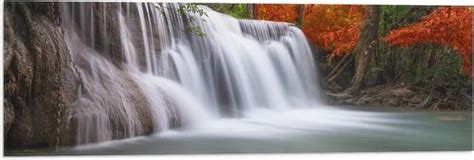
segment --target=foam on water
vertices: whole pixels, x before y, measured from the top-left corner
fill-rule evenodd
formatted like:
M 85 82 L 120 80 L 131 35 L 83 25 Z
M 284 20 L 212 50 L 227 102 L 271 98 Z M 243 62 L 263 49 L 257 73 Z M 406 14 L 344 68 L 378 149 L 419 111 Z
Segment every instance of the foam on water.
M 254 114 L 259 110 L 278 111 L 289 111 L 299 108 L 317 108 L 319 104 L 316 69 L 310 48 L 302 32 L 297 28 L 286 23 L 250 20 L 239 20 L 212 10 L 204 6 L 200 6 L 209 16 L 202 16 L 192 13 L 181 14 L 178 10 L 179 4 L 165 4 L 161 7 L 151 3 L 129 3 L 121 4 L 118 11 L 111 13 L 106 12 L 109 7 L 105 3 L 100 7 L 85 3 L 64 5 L 65 11 L 64 23 L 69 26 L 67 41 L 75 61 L 80 58 L 91 65 L 78 67 L 86 86 L 80 97 L 88 102 L 77 104 L 85 110 L 93 109 L 93 114 L 77 112 L 79 125 L 78 135 L 79 143 L 99 142 L 113 139 L 110 124 L 110 116 L 117 116 L 128 124 L 122 131 L 128 137 L 132 137 L 142 132 L 141 123 L 130 97 L 128 90 L 121 80 L 125 76 L 138 85 L 150 105 L 153 117 L 154 130 L 163 132 L 178 126 L 186 128 L 197 128 L 209 125 L 211 119 L 236 118 L 244 118 Z M 106 31 L 106 27 L 117 27 L 118 29 L 123 58 L 122 67 L 115 67 L 106 55 L 107 51 L 97 48 L 98 44 L 109 45 L 110 37 Z M 107 99 L 111 96 L 118 96 L 116 100 L 121 102 L 122 106 L 109 106 L 99 99 Z M 199 27 L 206 36 L 200 36 L 186 31 L 188 26 Z M 105 17 L 117 19 L 118 26 L 107 26 Z M 96 13 L 103 13 L 104 22 L 94 19 Z M 102 36 L 93 35 L 94 29 L 98 32 L 103 32 Z M 104 83 L 104 77 L 111 80 Z M 110 81 L 110 86 L 102 84 Z M 264 119 L 270 117 L 259 117 Z M 115 109 L 119 110 L 118 115 Z M 89 137 L 99 137 L 94 139 Z

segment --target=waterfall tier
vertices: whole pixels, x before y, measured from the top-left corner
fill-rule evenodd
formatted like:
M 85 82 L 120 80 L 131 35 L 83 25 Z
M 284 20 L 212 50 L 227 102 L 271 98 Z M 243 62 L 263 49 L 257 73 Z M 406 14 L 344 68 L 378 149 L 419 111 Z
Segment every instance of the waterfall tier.
M 66 39 L 74 65 L 77 69 L 77 77 L 82 81 L 78 90 L 78 97 L 70 114 L 77 127 L 76 142 L 80 144 L 110 140 L 116 137 L 130 137 L 146 133 L 152 128 L 152 132 L 167 130 L 177 127 L 190 128 L 200 125 L 204 121 L 220 118 L 238 118 L 255 109 L 266 109 L 283 110 L 313 106 L 318 102 L 316 69 L 311 51 L 301 30 L 286 23 L 251 20 L 239 20 L 212 10 L 204 6 L 200 6 L 208 16 L 203 16 L 193 13 L 182 13 L 177 11 L 179 4 L 166 4 L 162 6 L 151 3 L 129 3 L 114 5 L 103 3 L 66 3 L 62 6 L 64 14 L 62 19 L 66 32 Z M 201 37 L 188 29 L 195 26 L 205 33 Z M 142 100 L 136 95 L 143 95 Z

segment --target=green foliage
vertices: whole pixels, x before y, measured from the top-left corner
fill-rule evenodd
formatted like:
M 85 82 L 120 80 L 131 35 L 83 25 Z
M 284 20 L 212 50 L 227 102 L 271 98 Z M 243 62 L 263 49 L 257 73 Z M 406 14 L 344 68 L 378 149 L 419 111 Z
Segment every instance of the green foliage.
M 379 35 L 383 35 L 393 27 L 398 24 L 411 8 L 410 6 L 391 6 L 387 5 L 385 6 L 381 6 L 381 18 L 379 22 Z
M 453 50 L 435 45 L 423 44 L 410 47 L 396 48 L 389 47 L 384 41 L 379 41 L 378 49 L 372 58 L 368 71 L 367 78 L 369 82 L 386 83 L 400 83 L 416 85 L 420 87 L 431 88 L 438 86 L 449 88 L 464 89 L 471 87 L 471 82 L 463 73 L 460 69 L 461 63 L 460 59 Z M 383 37 L 388 32 L 393 29 L 402 27 L 419 21 L 421 18 L 430 13 L 435 7 L 415 6 L 381 6 L 379 29 L 379 37 Z
M 188 32 L 192 32 L 196 34 L 197 36 L 201 37 L 205 37 L 206 35 L 201 29 L 201 27 L 199 26 L 188 25 L 186 29 Z
M 400 5 L 396 6 L 391 6 L 387 5 L 385 6 L 381 6 L 381 9 L 379 25 L 379 35 L 381 36 L 385 35 L 388 31 L 419 21 L 422 17 L 428 14 L 434 9 L 437 7 L 433 6 L 402 6 Z
M 425 53 L 414 53 L 417 54 L 427 54 L 425 55 L 421 55 L 417 58 L 419 62 L 412 64 L 411 70 L 412 77 L 408 77 L 407 81 L 416 85 L 433 87 L 440 86 L 450 88 L 470 88 L 470 80 L 465 76 L 460 68 L 461 64 L 461 58 L 452 50 L 448 48 L 431 45 L 425 45 Z
M 176 10 L 182 14 L 191 13 L 193 13 L 198 15 L 201 17 L 208 16 L 206 12 L 201 8 L 198 7 L 198 5 L 191 3 L 185 3 L 178 6 L 180 7 Z M 189 22 L 186 28 L 187 33 L 188 32 L 191 32 L 200 37 L 205 37 L 206 35 L 202 30 L 200 26 L 194 24 L 195 19 L 193 17 L 189 17 Z M 205 22 L 205 19 L 201 19 L 201 21 Z
M 197 4 L 189 3 L 182 3 L 184 4 L 180 4 L 176 11 L 182 14 L 193 13 L 198 15 L 202 18 L 202 17 L 206 17 L 208 16 L 206 12 L 201 8 L 199 8 Z M 189 21 L 186 27 L 186 31 L 189 32 L 191 32 L 195 34 L 200 37 L 205 37 L 206 35 L 202 30 L 200 26 L 194 24 L 195 20 L 193 17 L 189 17 Z M 155 3 L 155 7 L 160 10 L 163 15 L 164 13 L 164 11 L 165 5 L 162 4 L 164 3 Z M 205 20 L 206 19 L 201 19 L 201 21 L 205 22 Z
M 208 4 L 207 6 L 211 7 L 210 8 L 219 12 L 222 13 L 229 15 L 235 18 L 242 19 L 247 19 L 251 18 L 250 12 L 249 14 L 248 4 Z
M 176 10 L 182 14 L 189 13 L 191 13 L 189 12 L 197 14 L 202 17 L 203 16 L 208 16 L 206 12 L 201 8 L 198 7 L 198 5 L 191 3 L 185 3 L 181 5 L 180 5 L 178 9 Z
M 222 12 L 222 13 L 227 14 L 236 18 L 242 19 L 246 19 L 251 18 L 250 13 L 248 13 L 247 5 L 243 4 L 233 4 L 235 5 L 232 9 L 231 7 L 225 8 L 224 9 Z

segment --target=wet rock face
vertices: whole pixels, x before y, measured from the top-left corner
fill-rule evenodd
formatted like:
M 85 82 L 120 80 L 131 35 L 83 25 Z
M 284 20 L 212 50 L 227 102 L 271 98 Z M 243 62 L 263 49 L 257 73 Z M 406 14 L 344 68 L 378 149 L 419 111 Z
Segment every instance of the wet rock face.
M 62 21 L 63 9 L 64 5 L 59 3 L 5 3 L 4 44 L 4 123 L 4 138 L 7 149 L 24 148 L 51 147 L 71 145 L 77 144 L 78 124 L 78 111 L 89 106 L 77 103 L 82 89 L 82 94 L 98 89 L 103 89 L 103 93 L 113 93 L 116 89 L 105 83 L 99 88 L 95 88 L 83 82 L 88 69 L 83 66 L 87 61 L 70 54 L 71 48 L 66 44 L 65 34 L 66 30 Z M 105 29 L 107 34 L 107 44 L 101 42 L 99 38 L 93 45 L 103 58 L 110 62 L 117 73 L 116 81 L 121 82 L 121 86 L 127 90 L 124 96 L 129 102 L 137 119 L 140 130 L 136 130 L 133 135 L 139 135 L 148 134 L 154 131 L 154 123 L 149 104 L 142 92 L 129 74 L 123 71 L 122 66 L 123 58 L 117 20 L 116 16 L 101 18 L 105 12 L 97 9 L 96 20 L 105 21 L 108 27 L 100 29 L 101 25 L 93 26 L 97 34 Z M 118 139 L 128 137 L 132 135 L 123 133 L 124 127 L 128 123 L 121 114 L 113 114 L 119 112 L 112 107 L 106 112 L 111 113 L 107 119 L 112 125 L 107 128 L 111 134 L 111 139 Z M 110 106 L 118 106 L 122 105 L 114 95 L 102 95 L 102 99 L 108 102 Z M 118 13 L 119 6 L 110 5 L 106 11 L 109 12 Z M 100 5 L 92 6 L 99 9 Z M 79 76 L 80 71 L 83 75 Z
M 67 88 L 64 77 L 70 76 L 67 70 L 67 59 L 66 54 L 68 50 L 64 42 L 63 35 L 56 18 L 48 15 L 56 14 L 54 9 L 55 5 L 46 3 L 39 3 L 34 6 L 17 3 L 7 3 L 5 10 L 5 43 L 4 50 L 5 58 L 4 62 L 5 84 L 5 100 L 4 104 L 5 108 L 5 125 L 6 145 L 11 147 L 54 146 L 58 135 L 57 129 L 61 122 L 61 116 L 68 105 Z
M 66 17 L 73 20 L 75 24 L 73 24 L 81 35 L 81 39 L 86 43 L 92 48 L 96 49 L 101 54 L 108 59 L 118 67 L 121 67 L 121 64 L 124 58 L 122 52 L 118 19 L 116 15 L 119 13 L 120 7 L 118 3 L 61 3 L 59 8 L 62 8 L 64 12 L 69 12 L 66 14 L 70 14 Z M 67 13 L 63 13 L 62 16 L 63 16 Z
M 138 54 L 143 54 L 145 49 L 144 48 L 142 33 L 140 26 L 140 21 L 139 14 L 137 9 L 138 5 L 133 3 L 61 3 L 61 6 L 64 12 L 68 12 L 69 19 L 72 19 L 76 30 L 80 35 L 82 40 L 88 45 L 98 51 L 100 54 L 108 59 L 118 67 L 121 68 L 121 65 L 125 58 L 122 52 L 122 46 L 118 15 L 122 13 L 132 34 L 131 36 L 133 44 Z M 144 56 L 139 56 L 140 64 L 146 64 Z M 146 65 L 142 65 L 142 69 L 145 69 Z

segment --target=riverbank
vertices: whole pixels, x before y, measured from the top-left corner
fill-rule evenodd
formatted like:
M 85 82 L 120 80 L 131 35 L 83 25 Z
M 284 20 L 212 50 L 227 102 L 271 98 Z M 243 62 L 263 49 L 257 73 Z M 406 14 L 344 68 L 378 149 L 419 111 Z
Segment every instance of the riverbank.
M 419 87 L 401 84 L 397 85 L 390 85 L 378 85 L 365 88 L 360 91 L 359 94 L 349 94 L 342 92 L 336 92 L 325 90 L 322 91 L 322 96 L 328 104 L 335 105 L 346 105 L 369 106 L 397 107 L 404 108 L 410 108 L 422 110 L 445 111 L 459 111 L 472 110 L 472 95 L 468 94 L 469 93 L 456 92 L 452 90 L 444 88 L 438 88 L 431 90 L 429 90 Z

